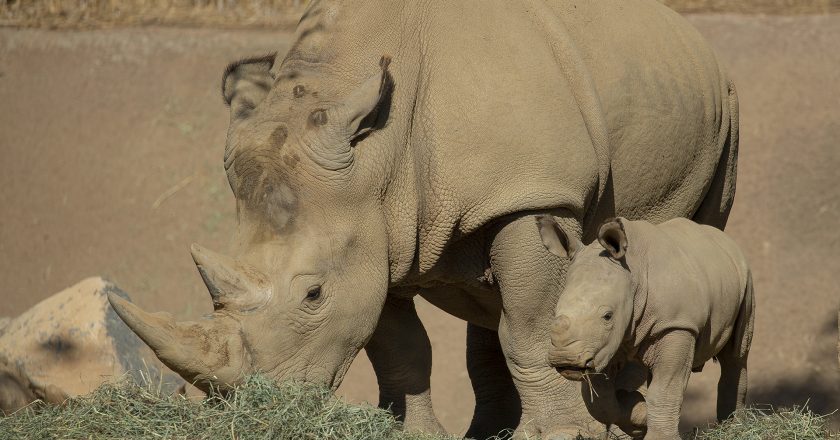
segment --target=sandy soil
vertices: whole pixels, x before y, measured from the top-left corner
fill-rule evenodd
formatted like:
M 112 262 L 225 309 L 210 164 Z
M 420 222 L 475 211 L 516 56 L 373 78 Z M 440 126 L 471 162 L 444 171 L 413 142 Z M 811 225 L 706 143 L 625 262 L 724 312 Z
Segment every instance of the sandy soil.
M 210 310 L 210 302 L 189 257 L 188 246 L 193 240 L 220 251 L 227 251 L 234 226 L 234 208 L 221 164 L 228 115 L 219 93 L 220 75 L 227 62 L 243 56 L 288 49 L 289 34 L 258 31 L 219 31 L 203 29 L 145 28 L 78 32 L 0 29 L 0 315 L 17 315 L 40 300 L 90 275 L 107 275 L 147 309 L 172 311 L 181 317 L 195 317 Z M 768 17 L 726 16 L 693 16 L 689 19 L 711 40 L 738 84 L 741 101 L 742 140 L 737 200 L 728 231 L 741 243 L 753 265 L 758 299 L 757 331 L 751 361 L 751 401 L 779 405 L 806 402 L 822 413 L 840 408 L 840 380 L 835 353 L 840 290 L 833 276 L 840 272 L 840 231 L 837 227 L 840 210 L 840 50 L 840 16 Z M 433 384 L 435 407 L 446 428 L 462 433 L 470 419 L 473 402 L 465 368 L 465 324 L 423 303 L 419 307 L 432 339 L 435 358 Z M 692 379 L 683 420 L 687 427 L 713 419 L 716 367 L 712 365 Z M 375 381 L 366 357 L 359 357 L 339 392 L 353 400 L 376 401 Z
M 293 29 L 308 2 L 301 0 L 231 0 L 223 1 L 189 0 L 7 0 L 0 3 L 0 26 L 30 27 L 56 29 L 85 29 L 108 28 L 119 26 L 156 25 L 185 27 L 240 28 Z M 678 11 L 689 13 L 755 13 L 788 15 L 830 13 L 840 12 L 840 0 L 657 0 Z

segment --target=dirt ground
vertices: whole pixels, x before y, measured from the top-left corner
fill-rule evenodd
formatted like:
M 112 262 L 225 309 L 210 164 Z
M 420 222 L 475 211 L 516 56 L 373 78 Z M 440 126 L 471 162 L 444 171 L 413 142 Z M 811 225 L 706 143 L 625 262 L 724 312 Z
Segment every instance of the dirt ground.
M 16 315 L 51 294 L 94 274 L 111 278 L 147 310 L 170 310 L 182 318 L 200 316 L 212 307 L 190 258 L 189 244 L 196 241 L 216 250 L 227 251 L 235 225 L 233 200 L 224 177 L 221 160 L 228 116 L 218 89 L 225 63 L 240 57 L 289 48 L 289 34 L 263 31 L 153 28 L 84 31 L 0 30 L 0 315 Z M 840 375 L 836 361 L 837 321 L 840 293 L 835 277 L 840 271 L 840 108 L 840 16 L 805 16 L 791 17 L 702 15 L 689 17 L 717 49 L 738 85 L 741 102 L 741 148 L 737 199 L 728 230 L 745 250 L 753 265 L 758 303 L 757 329 L 750 362 L 751 402 L 785 405 L 810 401 L 810 407 L 825 414 L 840 408 Z M 450 431 L 464 432 L 474 405 L 465 368 L 465 324 L 423 303 L 419 307 L 432 339 L 434 354 L 433 395 L 438 415 Z M 713 418 L 716 366 L 692 378 L 683 417 L 685 426 L 701 425 Z M 375 379 L 364 354 L 354 364 L 340 392 L 352 400 L 376 401 Z
M 226 28 L 253 28 L 292 29 L 307 3 L 305 0 L 76 0 L 5 0 L 0 3 L 0 25 L 61 29 L 84 29 L 107 28 L 117 26 L 157 25 Z M 657 0 L 678 11 L 690 13 L 706 12 L 725 13 L 756 13 L 790 15 L 840 12 L 840 0 Z

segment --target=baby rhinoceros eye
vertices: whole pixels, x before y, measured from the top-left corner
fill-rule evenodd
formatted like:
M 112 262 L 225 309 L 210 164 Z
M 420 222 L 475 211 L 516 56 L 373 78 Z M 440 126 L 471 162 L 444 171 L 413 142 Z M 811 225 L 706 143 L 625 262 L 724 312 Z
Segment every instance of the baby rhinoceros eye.
M 607 311 L 603 316 L 603 320 L 607 322 L 609 322 L 611 321 L 613 317 L 613 312 L 611 311 Z
M 321 295 L 321 286 L 313 286 L 307 291 L 306 300 L 313 301 L 318 299 Z

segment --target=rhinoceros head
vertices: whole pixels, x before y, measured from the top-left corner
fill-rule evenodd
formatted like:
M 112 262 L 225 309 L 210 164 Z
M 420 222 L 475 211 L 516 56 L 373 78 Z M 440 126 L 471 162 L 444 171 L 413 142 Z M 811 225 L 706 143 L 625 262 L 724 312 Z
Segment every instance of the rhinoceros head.
M 383 307 L 389 278 L 387 233 L 379 186 L 373 182 L 384 174 L 358 164 L 362 140 L 384 123 L 381 109 L 389 90 L 388 58 L 371 60 L 369 77 L 340 89 L 329 89 L 309 73 L 307 63 L 289 61 L 280 69 L 273 69 L 274 56 L 248 60 L 229 66 L 223 78 L 223 95 L 231 110 L 231 124 L 223 163 L 236 201 L 239 222 L 235 257 L 222 256 L 195 245 L 192 250 L 196 265 L 212 296 L 215 310 L 209 318 L 194 322 L 175 322 L 168 314 L 149 314 L 118 298 L 112 298 L 116 311 L 171 369 L 201 386 L 234 384 L 248 373 L 260 372 L 278 380 L 297 379 L 337 386 L 356 354 L 372 335 Z
M 548 250 L 558 256 L 572 258 L 564 290 L 560 296 L 555 312 L 555 317 L 551 330 L 552 347 L 548 355 L 549 361 L 565 378 L 572 380 L 581 380 L 586 372 L 604 372 L 624 340 L 633 315 L 633 293 L 630 273 L 624 260 L 628 244 L 621 219 L 610 220 L 601 226 L 597 241 L 585 247 L 577 238 L 566 233 L 553 217 L 539 216 L 538 225 L 543 243 Z

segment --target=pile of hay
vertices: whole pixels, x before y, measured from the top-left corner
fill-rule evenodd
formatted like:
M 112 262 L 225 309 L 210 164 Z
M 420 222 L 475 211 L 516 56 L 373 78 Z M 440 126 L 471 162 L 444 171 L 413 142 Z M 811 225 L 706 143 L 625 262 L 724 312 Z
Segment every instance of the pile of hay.
M 695 440 L 729 440 L 733 439 L 742 440 L 817 440 L 840 439 L 840 434 L 829 432 L 827 416 L 822 416 L 815 414 L 806 406 L 775 410 L 771 407 L 763 408 L 752 407 L 736 412 L 731 418 L 721 424 L 688 438 Z
M 0 418 L 0 439 L 205 439 L 209 440 L 252 439 L 351 439 L 394 440 L 451 440 L 455 438 L 402 432 L 400 424 L 389 412 L 367 405 L 352 405 L 332 396 L 329 390 L 311 385 L 292 383 L 279 386 L 264 378 L 257 376 L 249 379 L 226 397 L 216 393 L 202 400 L 190 399 L 178 394 L 166 395 L 153 385 L 138 385 L 128 379 L 116 384 L 103 385 L 89 396 L 71 399 L 62 406 L 34 405 L 6 418 Z M 780 440 L 784 439 L 813 440 L 840 439 L 840 435 L 828 432 L 826 417 L 816 415 L 804 407 L 790 410 L 750 409 L 741 411 L 725 423 L 683 438 L 697 440 Z
M 329 390 L 314 386 L 291 383 L 281 386 L 261 377 L 253 377 L 228 396 L 212 395 L 201 401 L 192 400 L 181 395 L 164 395 L 154 386 L 139 386 L 128 380 L 115 384 L 106 384 L 87 397 L 71 399 L 62 406 L 33 406 L 0 420 L 0 439 L 227 439 L 324 439 L 441 440 L 445 438 L 400 432 L 400 425 L 389 412 L 370 406 L 351 405 L 331 396 Z

